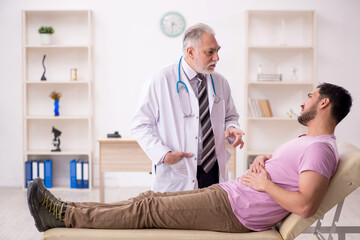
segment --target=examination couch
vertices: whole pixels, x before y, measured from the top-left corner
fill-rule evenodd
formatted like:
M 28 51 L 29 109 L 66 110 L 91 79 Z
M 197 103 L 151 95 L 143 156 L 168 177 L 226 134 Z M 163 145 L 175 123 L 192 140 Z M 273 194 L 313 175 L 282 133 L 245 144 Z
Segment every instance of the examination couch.
M 339 239 L 344 239 L 347 230 L 352 230 L 352 233 L 359 232 L 359 227 L 336 227 L 336 223 L 345 199 L 348 195 L 359 187 L 360 183 L 360 149 L 348 143 L 343 143 L 338 146 L 340 158 L 338 169 L 336 173 L 331 180 L 326 194 L 318 210 L 315 215 L 309 218 L 305 219 L 295 214 L 291 214 L 281 223 L 277 227 L 270 230 L 260 232 L 240 233 L 225 233 L 209 231 L 189 230 L 153 229 L 121 230 L 117 230 L 56 228 L 48 230 L 43 234 L 42 240 L 68 240 L 72 239 L 81 240 L 109 239 L 110 240 L 117 239 L 160 240 L 181 239 L 196 240 L 200 239 L 207 240 L 229 240 L 255 240 L 289 240 L 293 239 L 302 233 L 309 230 L 311 225 L 318 220 L 316 227 L 312 227 L 316 234 L 321 234 L 321 230 L 328 229 L 330 233 L 339 233 Z M 320 221 L 324 214 L 338 204 L 333 222 L 332 227 L 322 227 Z

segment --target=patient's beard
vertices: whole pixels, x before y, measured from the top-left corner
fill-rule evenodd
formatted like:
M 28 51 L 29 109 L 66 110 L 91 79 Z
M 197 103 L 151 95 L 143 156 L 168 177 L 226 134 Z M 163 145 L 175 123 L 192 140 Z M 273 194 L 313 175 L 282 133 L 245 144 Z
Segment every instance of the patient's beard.
M 317 103 L 313 105 L 307 112 L 303 112 L 298 118 L 298 122 L 305 126 L 307 126 L 308 122 L 314 119 L 317 113 L 316 106 L 317 108 Z

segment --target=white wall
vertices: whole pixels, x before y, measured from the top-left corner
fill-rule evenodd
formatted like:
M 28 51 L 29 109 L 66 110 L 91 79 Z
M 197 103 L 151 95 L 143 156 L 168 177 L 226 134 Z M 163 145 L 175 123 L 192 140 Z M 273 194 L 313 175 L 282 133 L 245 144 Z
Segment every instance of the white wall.
M 159 27 L 160 18 L 166 11 L 175 10 L 181 12 L 187 20 L 187 26 L 200 22 L 206 23 L 214 28 L 222 46 L 217 70 L 228 78 L 239 113 L 243 116 L 244 108 L 243 90 L 244 72 L 244 14 L 246 9 L 309 9 L 317 11 L 317 81 L 339 84 L 350 90 L 354 98 L 354 103 L 351 114 L 338 126 L 336 133 L 338 141 L 349 141 L 360 147 L 360 107 L 359 98 L 360 92 L 358 71 L 360 60 L 360 1 L 356 0 L 241 0 L 184 0 L 180 1 L 158 0 L 101 0 L 64 0 L 60 1 L 38 0 L 0 0 L 0 165 L 0 186 L 22 186 L 22 131 L 21 62 L 21 10 L 42 9 L 92 9 L 94 18 L 94 101 L 94 134 L 95 140 L 109 132 L 119 130 L 122 135 L 128 135 L 132 116 L 137 103 L 139 91 L 147 76 L 159 67 L 178 60 L 181 54 L 181 37 L 169 38 L 162 34 Z M 98 185 L 98 144 L 94 141 L 94 168 L 95 184 Z M 148 176 L 136 175 L 144 178 L 144 182 L 148 182 Z

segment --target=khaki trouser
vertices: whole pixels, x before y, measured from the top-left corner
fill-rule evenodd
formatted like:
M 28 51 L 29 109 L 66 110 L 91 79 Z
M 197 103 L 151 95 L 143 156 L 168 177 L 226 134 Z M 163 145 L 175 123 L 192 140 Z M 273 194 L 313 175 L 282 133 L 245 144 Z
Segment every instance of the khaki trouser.
M 155 193 L 152 191 L 145 192 L 134 198 L 116 203 L 68 202 L 68 205 L 65 216 L 65 223 L 66 227 L 81 228 L 115 229 L 163 228 L 174 229 L 190 229 L 209 230 L 225 232 L 246 232 L 250 231 L 240 223 L 233 213 L 227 196 L 227 192 L 217 185 L 213 185 L 207 188 L 191 191 L 168 193 Z

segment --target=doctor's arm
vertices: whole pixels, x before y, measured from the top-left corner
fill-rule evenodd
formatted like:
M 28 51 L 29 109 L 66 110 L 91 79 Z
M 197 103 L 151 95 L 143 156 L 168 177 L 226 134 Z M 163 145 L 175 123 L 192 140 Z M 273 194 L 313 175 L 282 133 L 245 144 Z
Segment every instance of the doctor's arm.
M 140 97 L 139 104 L 132 121 L 131 129 L 130 130 L 132 135 L 137 141 L 143 150 L 152 161 L 154 165 L 157 165 L 171 149 L 163 144 L 156 131 L 156 126 L 160 117 L 159 114 L 159 109 L 155 84 L 154 81 L 148 81 L 144 86 Z
M 299 191 L 289 191 L 280 187 L 273 182 L 271 180 L 264 168 L 261 168 L 261 173 L 255 173 L 250 171 L 241 178 L 242 183 L 258 191 L 263 191 L 268 193 L 274 201 L 275 201 L 282 207 L 290 212 L 295 213 L 304 218 L 310 217 L 315 214 L 326 192 L 329 183 L 329 179 L 322 175 L 314 171 L 305 171 L 300 174 L 299 179 Z
M 158 165 L 164 163 L 171 165 L 176 163 L 185 157 L 191 157 L 193 153 L 176 152 L 172 152 L 170 148 L 163 144 L 163 141 L 159 137 L 156 129 L 160 118 L 159 110 L 159 106 L 158 102 L 160 97 L 156 90 L 156 89 L 160 89 L 160 86 L 156 86 L 156 81 L 148 81 L 145 85 L 141 94 L 141 97 L 139 102 L 139 106 L 133 118 L 131 129 L 131 134 L 137 141 L 143 150 L 148 156 L 152 161 L 154 165 Z
M 179 152 L 168 152 L 165 156 L 162 162 L 170 165 L 174 164 L 178 162 L 184 158 L 190 157 L 194 154 L 191 153 Z

